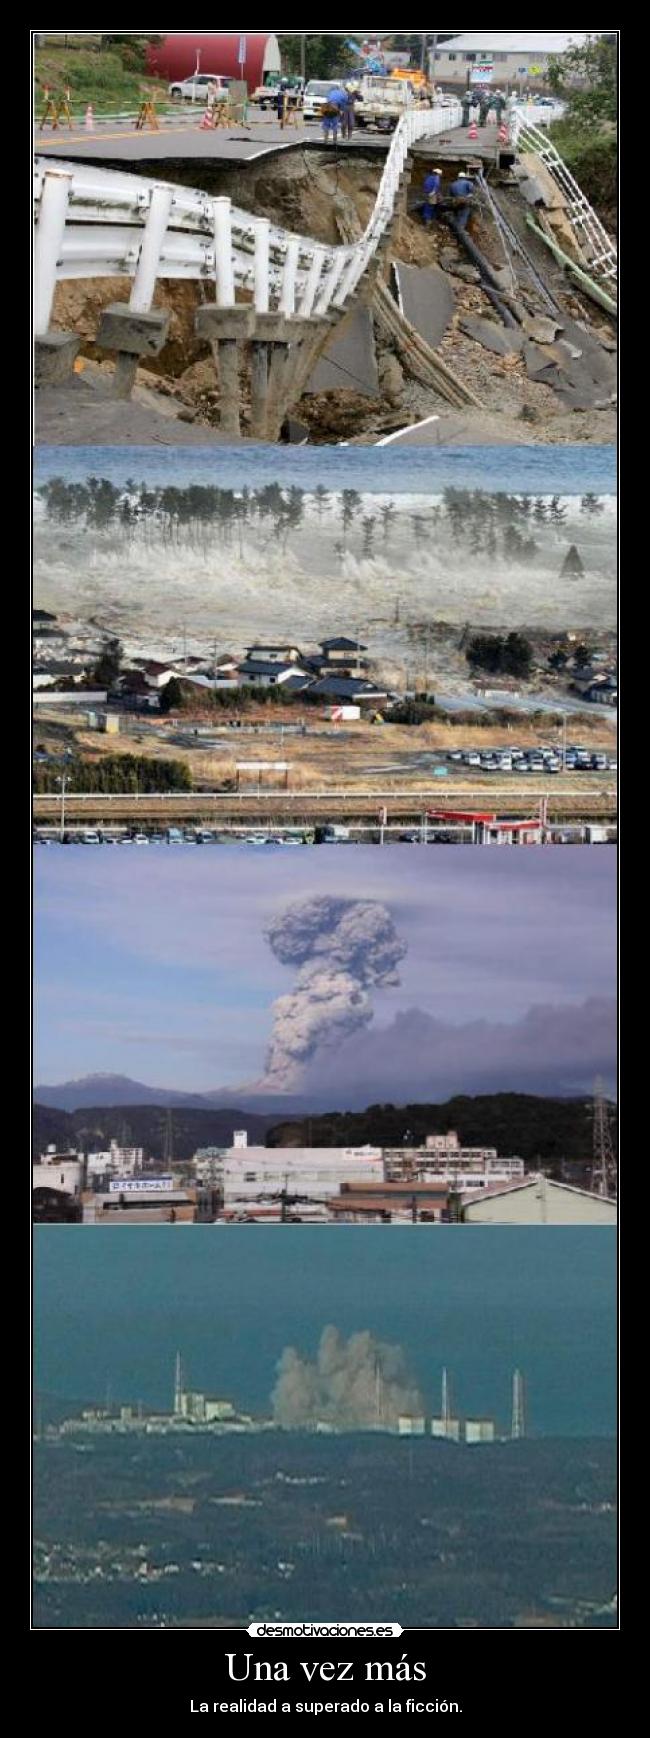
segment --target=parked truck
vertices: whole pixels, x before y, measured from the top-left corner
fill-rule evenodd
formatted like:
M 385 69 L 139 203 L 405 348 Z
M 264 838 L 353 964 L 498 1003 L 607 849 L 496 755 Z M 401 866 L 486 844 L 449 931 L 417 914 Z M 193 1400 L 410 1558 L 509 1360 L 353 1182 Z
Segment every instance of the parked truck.
M 391 76 L 367 76 L 360 81 L 360 99 L 355 106 L 355 123 L 361 130 L 373 127 L 380 131 L 392 132 L 408 109 L 421 104 L 423 98 L 409 79 L 396 79 Z
M 283 76 L 287 90 L 291 107 L 300 102 L 304 86 L 304 80 L 296 75 L 283 75 L 276 72 L 265 74 L 262 85 L 258 86 L 249 97 L 249 102 L 257 105 L 263 111 L 276 106 L 279 87 Z

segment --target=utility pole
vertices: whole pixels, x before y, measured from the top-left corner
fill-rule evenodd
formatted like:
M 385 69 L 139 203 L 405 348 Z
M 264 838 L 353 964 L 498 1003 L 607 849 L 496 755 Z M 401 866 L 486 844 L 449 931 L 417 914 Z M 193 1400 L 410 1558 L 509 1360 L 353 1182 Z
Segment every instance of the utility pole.
M 63 775 L 56 780 L 60 788 L 61 796 L 60 823 L 60 839 L 63 843 L 65 828 L 65 796 L 68 780 L 67 775 Z
M 434 32 L 431 59 L 431 73 L 430 82 L 433 87 L 436 83 L 436 62 L 437 56 L 438 32 Z
M 306 34 L 300 34 L 300 72 L 302 80 L 306 82 Z

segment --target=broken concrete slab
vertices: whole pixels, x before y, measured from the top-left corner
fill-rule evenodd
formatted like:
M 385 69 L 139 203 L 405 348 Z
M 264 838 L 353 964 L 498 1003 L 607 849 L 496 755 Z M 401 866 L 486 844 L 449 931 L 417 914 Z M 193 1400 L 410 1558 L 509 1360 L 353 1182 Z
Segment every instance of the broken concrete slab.
M 460 262 L 460 256 L 456 249 L 448 248 L 444 248 L 440 251 L 439 258 L 439 264 L 445 272 L 455 273 Z
M 524 313 L 522 320 L 523 329 L 527 336 L 536 342 L 542 344 L 552 344 L 557 336 L 563 329 L 557 321 L 543 316 Z
M 397 291 L 397 298 L 401 311 L 410 323 L 433 349 L 437 348 L 449 326 L 455 310 L 455 296 L 448 275 L 437 266 L 421 267 L 407 264 L 402 261 L 395 261 L 393 267 Z
M 540 345 L 528 338 L 524 339 L 523 356 L 529 378 L 549 386 L 558 391 L 564 402 L 571 403 L 572 407 L 582 409 L 599 408 L 610 404 L 616 388 L 616 370 L 612 359 L 597 342 L 592 342 L 587 334 L 582 334 L 574 322 L 568 319 L 564 329 L 567 335 L 551 344 Z M 573 341 L 577 336 L 583 340 L 583 349 Z
M 520 180 L 519 184 L 519 188 L 527 203 L 532 207 L 536 207 L 544 204 L 544 191 L 540 182 L 537 178 L 531 176 Z
M 481 282 L 481 272 L 475 267 L 461 262 L 455 265 L 454 270 L 454 275 L 466 283 L 475 284 Z
M 473 315 L 465 315 L 459 320 L 460 329 L 485 348 L 502 357 L 517 355 L 521 352 L 524 341 L 522 332 L 517 328 L 498 325 L 495 321 L 489 321 Z
M 347 388 L 372 398 L 379 396 L 379 383 L 375 350 L 373 319 L 369 309 L 358 304 L 345 319 L 337 324 L 311 374 L 304 390 L 310 394 L 341 388 Z

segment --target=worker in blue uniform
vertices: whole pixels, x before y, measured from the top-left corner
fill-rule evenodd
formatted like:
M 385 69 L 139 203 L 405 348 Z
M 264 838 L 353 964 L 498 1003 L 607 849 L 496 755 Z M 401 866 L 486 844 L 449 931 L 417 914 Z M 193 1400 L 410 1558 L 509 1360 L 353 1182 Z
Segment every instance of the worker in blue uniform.
M 438 215 L 437 208 L 442 179 L 442 170 L 434 167 L 425 177 L 423 185 L 424 200 L 421 208 L 423 225 L 428 228 Z
M 453 214 L 457 227 L 464 230 L 467 226 L 472 209 L 472 204 L 476 189 L 475 182 L 468 174 L 462 174 L 450 185 L 449 194 L 454 201 L 463 201 L 454 208 Z

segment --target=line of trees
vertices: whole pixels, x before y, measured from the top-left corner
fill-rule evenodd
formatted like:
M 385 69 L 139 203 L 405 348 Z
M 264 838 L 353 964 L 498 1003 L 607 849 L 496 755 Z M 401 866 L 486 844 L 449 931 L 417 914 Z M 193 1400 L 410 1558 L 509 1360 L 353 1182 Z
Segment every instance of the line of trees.
M 535 559 L 539 546 L 533 534 L 547 527 L 560 532 L 567 518 L 567 506 L 558 495 L 547 497 L 448 487 L 430 507 L 425 496 L 417 510 L 401 508 L 399 497 L 378 501 L 373 511 L 366 496 L 351 487 L 333 492 L 320 483 L 313 491 L 272 482 L 258 489 L 227 490 L 210 484 L 148 486 L 129 477 L 122 486 L 92 475 L 84 483 L 55 477 L 43 484 L 40 491 L 47 518 L 60 526 L 81 525 L 90 531 L 115 535 L 129 542 L 136 534 L 150 543 L 184 547 L 189 543 L 205 551 L 215 537 L 225 548 L 237 544 L 242 555 L 244 533 L 261 532 L 266 547 L 271 535 L 285 552 L 293 535 L 306 526 L 314 512 L 322 530 L 326 509 L 333 534 L 333 553 L 341 562 L 352 547 L 364 559 L 389 552 L 395 531 L 409 529 L 416 550 L 434 547 L 449 533 L 456 546 L 488 560 L 504 559 L 526 565 Z M 579 502 L 582 515 L 595 518 L 605 510 L 602 498 L 586 493 Z
M 117 794 L 132 794 L 192 790 L 192 781 L 189 767 L 184 761 L 125 754 L 107 756 L 95 759 L 72 759 L 65 765 L 68 792 L 101 792 Z M 34 770 L 34 789 L 37 794 L 56 793 L 60 788 L 55 768 L 39 764 Z

